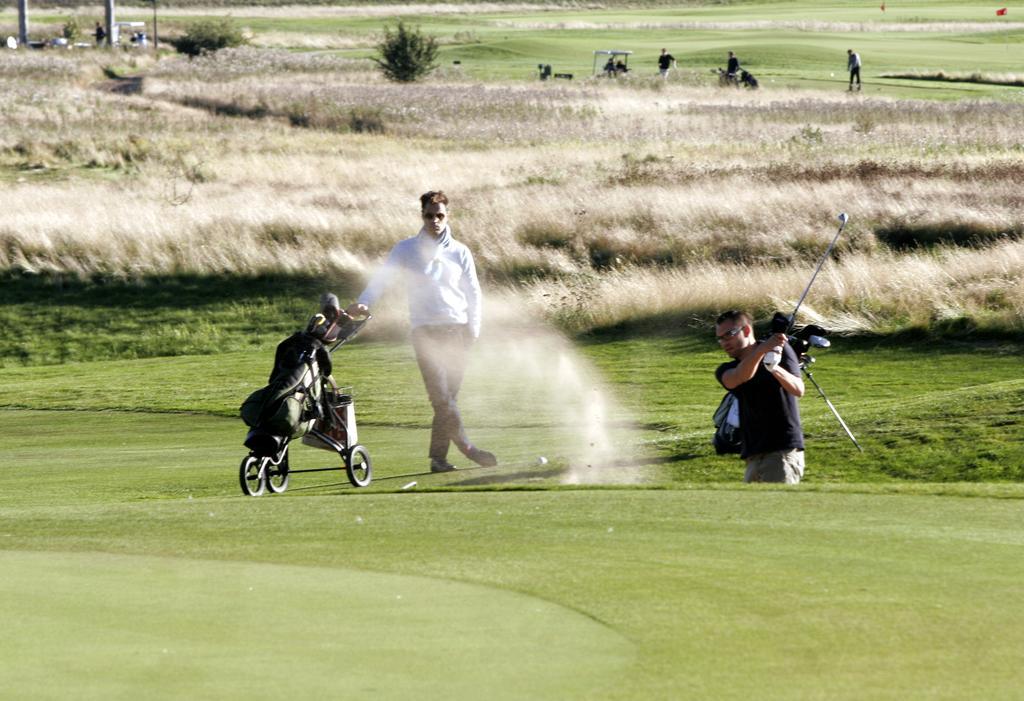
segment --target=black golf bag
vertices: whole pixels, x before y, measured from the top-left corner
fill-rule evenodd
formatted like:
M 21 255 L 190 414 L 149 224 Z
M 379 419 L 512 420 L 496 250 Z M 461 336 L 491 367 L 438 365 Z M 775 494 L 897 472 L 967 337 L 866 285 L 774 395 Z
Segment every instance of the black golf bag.
M 326 344 L 335 343 L 342 330 L 339 324 L 343 318 L 336 296 L 327 293 L 322 300 L 322 311 L 311 318 L 305 330 L 297 332 L 280 343 L 276 348 L 274 365 L 266 386 L 252 393 L 240 407 L 241 418 L 252 429 L 243 443 L 257 455 L 275 455 L 287 444 L 288 440 L 306 435 L 327 412 L 324 402 L 326 397 L 325 386 L 333 385 L 331 353 Z
M 321 340 L 304 331 L 294 334 L 280 343 L 275 354 L 275 362 L 266 386 L 252 393 L 240 407 L 241 418 L 252 428 L 244 444 L 257 454 L 272 455 L 278 452 L 288 439 L 302 437 L 312 428 L 316 420 L 324 415 L 323 405 L 324 385 L 332 370 L 330 354 Z
M 713 416 L 713 422 L 716 429 L 712 441 L 717 454 L 740 454 L 742 449 L 739 426 L 738 400 L 732 392 L 727 392 Z

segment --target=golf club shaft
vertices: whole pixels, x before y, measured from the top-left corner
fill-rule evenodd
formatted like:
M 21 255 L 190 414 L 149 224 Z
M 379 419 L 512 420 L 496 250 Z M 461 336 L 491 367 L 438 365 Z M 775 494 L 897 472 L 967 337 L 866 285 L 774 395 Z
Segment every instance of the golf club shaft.
M 821 269 L 837 242 L 839 237 L 843 231 L 847 222 L 848 218 L 844 212 L 839 215 L 841 223 L 837 232 L 821 258 L 809 282 L 803 292 L 792 313 L 789 318 L 789 326 L 786 332 L 787 336 L 792 331 L 795 321 L 797 313 Z
M 860 452 L 863 452 L 863 449 L 856 439 L 847 425 L 833 404 L 820 386 L 814 378 L 811 372 L 804 367 L 804 373 L 813 384 L 820 395 L 847 435 Z

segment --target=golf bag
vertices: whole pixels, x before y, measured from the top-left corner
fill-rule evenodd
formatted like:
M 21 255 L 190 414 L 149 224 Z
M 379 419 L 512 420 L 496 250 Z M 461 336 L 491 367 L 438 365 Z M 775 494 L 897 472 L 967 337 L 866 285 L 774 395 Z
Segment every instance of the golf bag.
M 719 85 L 723 87 L 744 87 L 750 89 L 758 89 L 759 83 L 753 75 L 744 69 L 740 69 L 738 73 L 728 73 L 723 69 L 719 68 L 712 71 L 718 74 Z
M 732 392 L 727 392 L 713 416 L 713 422 L 716 429 L 712 441 L 718 455 L 741 453 L 742 448 L 739 427 L 739 401 Z
M 243 403 L 240 409 L 241 419 L 254 430 L 249 435 L 256 435 L 260 446 L 282 442 L 270 440 L 270 437 L 297 438 L 307 434 L 317 419 L 325 415 L 322 403 L 324 385 L 332 370 L 331 356 L 322 340 L 308 331 L 300 331 L 279 343 L 275 355 L 275 363 L 266 386 L 252 393 Z

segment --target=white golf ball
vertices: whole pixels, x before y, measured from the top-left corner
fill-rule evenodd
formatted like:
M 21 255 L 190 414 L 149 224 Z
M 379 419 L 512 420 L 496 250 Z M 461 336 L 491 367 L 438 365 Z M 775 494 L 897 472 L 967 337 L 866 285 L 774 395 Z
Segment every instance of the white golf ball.
M 548 463 L 547 457 L 541 456 L 539 457 L 538 457 L 536 461 L 538 465 L 544 465 Z
M 835 77 L 833 76 L 835 75 L 833 71 L 831 74 L 830 72 L 830 77 Z

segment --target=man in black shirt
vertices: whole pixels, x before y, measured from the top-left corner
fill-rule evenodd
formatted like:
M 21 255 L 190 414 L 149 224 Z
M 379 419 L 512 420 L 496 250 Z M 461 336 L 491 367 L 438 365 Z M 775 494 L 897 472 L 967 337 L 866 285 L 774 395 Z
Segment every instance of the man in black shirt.
M 662 78 L 667 79 L 670 69 L 676 65 L 676 59 L 672 55 L 668 53 L 666 48 L 661 48 L 661 54 L 658 59 L 659 71 Z
M 856 79 L 857 90 L 861 90 L 861 80 L 860 76 L 861 64 L 861 60 L 859 54 L 850 49 L 848 51 L 848 70 L 850 74 L 849 91 L 854 90 L 854 82 Z
M 730 78 L 735 79 L 740 70 L 740 63 L 733 51 L 729 51 L 726 72 Z
M 738 398 L 742 444 L 741 456 L 747 463 L 745 481 L 798 483 L 804 474 L 804 442 L 797 399 L 805 394 L 798 357 L 782 333 L 773 334 L 759 344 L 754 337 L 751 318 L 746 312 L 730 311 L 722 314 L 716 321 L 716 336 L 722 348 L 734 360 L 721 364 L 716 370 L 716 379 Z

